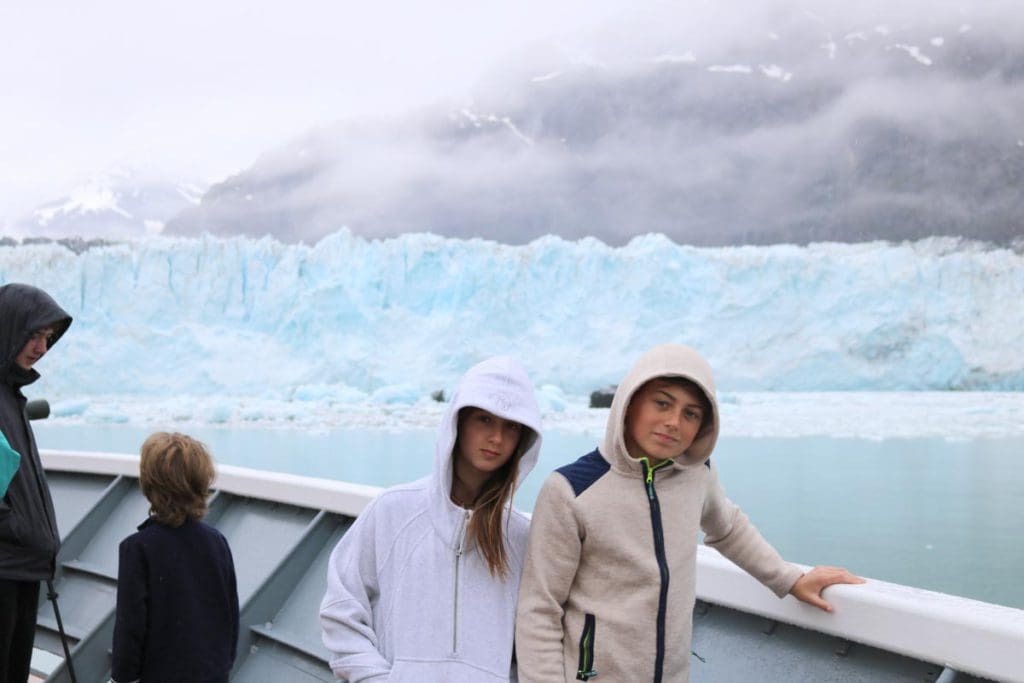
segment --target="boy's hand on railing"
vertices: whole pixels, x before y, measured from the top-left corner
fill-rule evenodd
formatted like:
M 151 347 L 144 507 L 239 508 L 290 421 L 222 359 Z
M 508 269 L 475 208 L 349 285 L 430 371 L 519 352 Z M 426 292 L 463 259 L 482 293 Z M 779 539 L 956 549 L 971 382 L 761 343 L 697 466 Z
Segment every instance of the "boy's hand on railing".
M 836 584 L 864 584 L 865 580 L 854 575 L 844 568 L 825 566 L 818 566 L 807 572 L 800 577 L 790 590 L 790 594 L 802 601 L 828 612 L 833 610 L 832 606 L 821 597 L 823 590 L 829 586 Z

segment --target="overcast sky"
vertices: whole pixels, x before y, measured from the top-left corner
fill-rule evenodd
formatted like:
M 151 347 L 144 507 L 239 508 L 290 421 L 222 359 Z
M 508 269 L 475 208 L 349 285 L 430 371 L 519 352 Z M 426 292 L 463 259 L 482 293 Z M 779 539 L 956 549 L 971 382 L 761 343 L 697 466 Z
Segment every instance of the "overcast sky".
M 725 35 L 740 45 L 756 33 L 760 38 L 785 15 L 821 23 L 822 36 L 850 27 L 887 22 L 919 24 L 941 16 L 952 26 L 960 14 L 979 20 L 995 16 L 1003 26 L 1019 23 L 1019 0 L 823 0 L 804 2 L 793 0 L 432 0 L 359 0 L 220 0 L 200 3 L 195 0 L 56 0 L 36 3 L 5 2 L 0 9 L 0 226 L 44 201 L 59 197 L 98 171 L 120 164 L 183 178 L 216 181 L 249 166 L 259 155 L 319 126 L 363 115 L 395 115 L 438 102 L 463 100 L 488 69 L 520 66 L 554 48 L 575 60 L 628 58 L 630 53 L 649 53 L 659 45 L 695 48 L 702 56 Z
M 217 180 L 250 164 L 259 153 L 317 126 L 353 116 L 402 111 L 445 99 L 463 97 L 488 66 L 534 41 L 587 30 L 615 15 L 627 0 L 436 0 L 432 1 L 228 0 L 201 3 L 194 0 L 99 0 L 92 2 L 59 1 L 0 5 L 0 221 L 60 195 L 90 175 L 117 163 Z

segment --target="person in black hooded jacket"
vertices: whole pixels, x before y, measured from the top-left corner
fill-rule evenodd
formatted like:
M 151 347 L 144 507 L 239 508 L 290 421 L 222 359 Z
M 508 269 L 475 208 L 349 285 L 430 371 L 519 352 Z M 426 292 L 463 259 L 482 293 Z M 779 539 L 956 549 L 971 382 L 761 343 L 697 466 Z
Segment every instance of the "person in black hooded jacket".
M 10 447 L 20 455 L 17 470 L 0 502 L 0 683 L 23 683 L 28 679 L 38 606 L 40 582 L 53 578 L 59 541 L 53 505 L 31 427 L 25 411 L 26 401 L 21 389 L 41 376 L 32 366 L 60 339 L 71 323 L 71 317 L 43 290 L 24 284 L 0 285 L 0 428 Z

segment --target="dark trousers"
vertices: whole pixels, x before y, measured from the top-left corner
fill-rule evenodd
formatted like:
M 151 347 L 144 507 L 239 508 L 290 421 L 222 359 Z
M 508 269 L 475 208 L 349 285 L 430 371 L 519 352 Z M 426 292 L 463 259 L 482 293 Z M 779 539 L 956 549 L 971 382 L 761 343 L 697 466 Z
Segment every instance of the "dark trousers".
M 32 651 L 38 607 L 40 585 L 38 581 L 31 582 L 0 579 L 0 683 L 25 683 L 29 678 Z

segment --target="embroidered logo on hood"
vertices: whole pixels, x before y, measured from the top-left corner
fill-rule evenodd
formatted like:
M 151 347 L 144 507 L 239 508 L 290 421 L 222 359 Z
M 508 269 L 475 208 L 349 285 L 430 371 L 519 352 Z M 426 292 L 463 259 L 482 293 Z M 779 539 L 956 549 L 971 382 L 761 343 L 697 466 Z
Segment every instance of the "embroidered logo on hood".
M 501 392 L 493 392 L 488 397 L 495 407 L 502 411 L 510 411 L 513 406 L 513 400 L 508 394 Z

